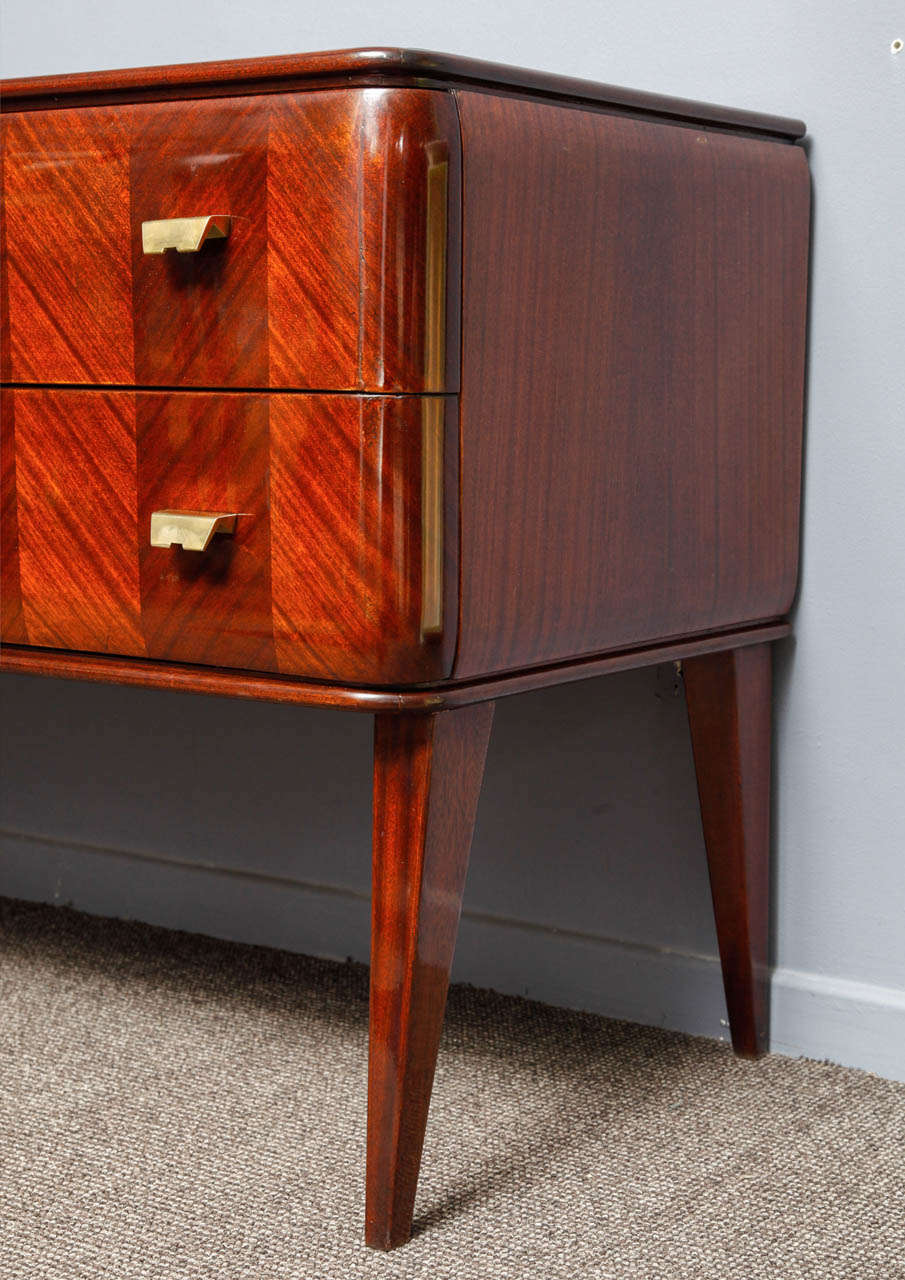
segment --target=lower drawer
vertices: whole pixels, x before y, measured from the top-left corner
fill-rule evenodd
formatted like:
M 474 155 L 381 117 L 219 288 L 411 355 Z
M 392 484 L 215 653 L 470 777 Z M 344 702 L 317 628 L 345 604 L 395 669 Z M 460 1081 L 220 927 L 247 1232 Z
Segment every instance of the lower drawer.
M 445 679 L 451 669 L 456 627 L 456 446 L 453 397 L 10 389 L 3 392 L 3 640 L 39 646 L 262 670 L 354 683 L 405 684 Z M 234 533 L 215 537 L 204 552 L 150 545 L 151 515 L 158 510 L 236 513 Z

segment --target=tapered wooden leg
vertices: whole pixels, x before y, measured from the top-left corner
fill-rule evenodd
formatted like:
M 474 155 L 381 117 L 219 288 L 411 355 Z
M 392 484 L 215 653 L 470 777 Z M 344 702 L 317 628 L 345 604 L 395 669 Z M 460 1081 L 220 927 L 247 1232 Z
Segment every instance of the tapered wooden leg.
M 723 976 L 733 1047 L 736 1052 L 751 1057 L 767 1050 L 769 1025 L 768 942 L 771 738 L 771 646 L 764 644 L 697 657 L 683 662 L 688 711 Z
M 390 1249 L 406 1241 L 410 1235 L 416 1187 L 471 841 L 493 713 L 492 702 L 429 714 L 377 715 L 375 724 L 374 799 L 366 1220 L 366 1243 L 374 1248 Z

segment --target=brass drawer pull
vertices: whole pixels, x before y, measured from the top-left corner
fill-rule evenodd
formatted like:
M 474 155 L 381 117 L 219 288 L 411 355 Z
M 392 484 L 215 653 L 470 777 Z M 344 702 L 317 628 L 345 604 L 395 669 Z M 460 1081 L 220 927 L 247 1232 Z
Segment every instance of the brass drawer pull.
M 196 252 L 209 240 L 228 237 L 231 227 L 230 215 L 214 214 L 185 218 L 175 218 L 142 222 L 142 245 L 144 254 L 161 254 L 171 249 L 181 253 Z
M 152 546 L 169 548 L 174 545 L 181 546 L 183 550 L 205 551 L 215 534 L 230 534 L 234 532 L 237 518 L 236 513 L 190 512 L 164 510 L 152 512 L 150 542 Z

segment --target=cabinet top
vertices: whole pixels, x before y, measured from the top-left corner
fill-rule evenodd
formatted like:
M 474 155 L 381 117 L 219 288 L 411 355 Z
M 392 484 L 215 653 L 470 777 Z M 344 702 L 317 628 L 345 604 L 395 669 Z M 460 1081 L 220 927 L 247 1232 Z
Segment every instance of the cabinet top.
M 805 135 L 805 125 L 799 120 L 679 99 L 536 71 L 430 51 L 384 47 L 285 55 L 272 57 L 12 79 L 0 82 L 3 111 L 22 111 L 119 102 L 266 93 L 339 86 L 414 85 L 439 88 L 468 87 L 625 112 L 640 116 L 755 133 L 793 141 Z

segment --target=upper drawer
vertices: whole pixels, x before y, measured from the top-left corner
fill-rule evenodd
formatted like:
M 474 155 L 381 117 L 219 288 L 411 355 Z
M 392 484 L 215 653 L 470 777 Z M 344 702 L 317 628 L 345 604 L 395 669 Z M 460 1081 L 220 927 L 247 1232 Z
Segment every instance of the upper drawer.
M 3 117 L 3 177 L 5 198 L 3 380 L 34 383 L 397 391 L 456 391 L 458 369 L 460 146 L 455 105 L 443 91 L 378 88 L 14 113 Z M 227 214 L 231 225 L 227 238 L 209 240 L 196 252 L 144 253 L 142 222 Z

